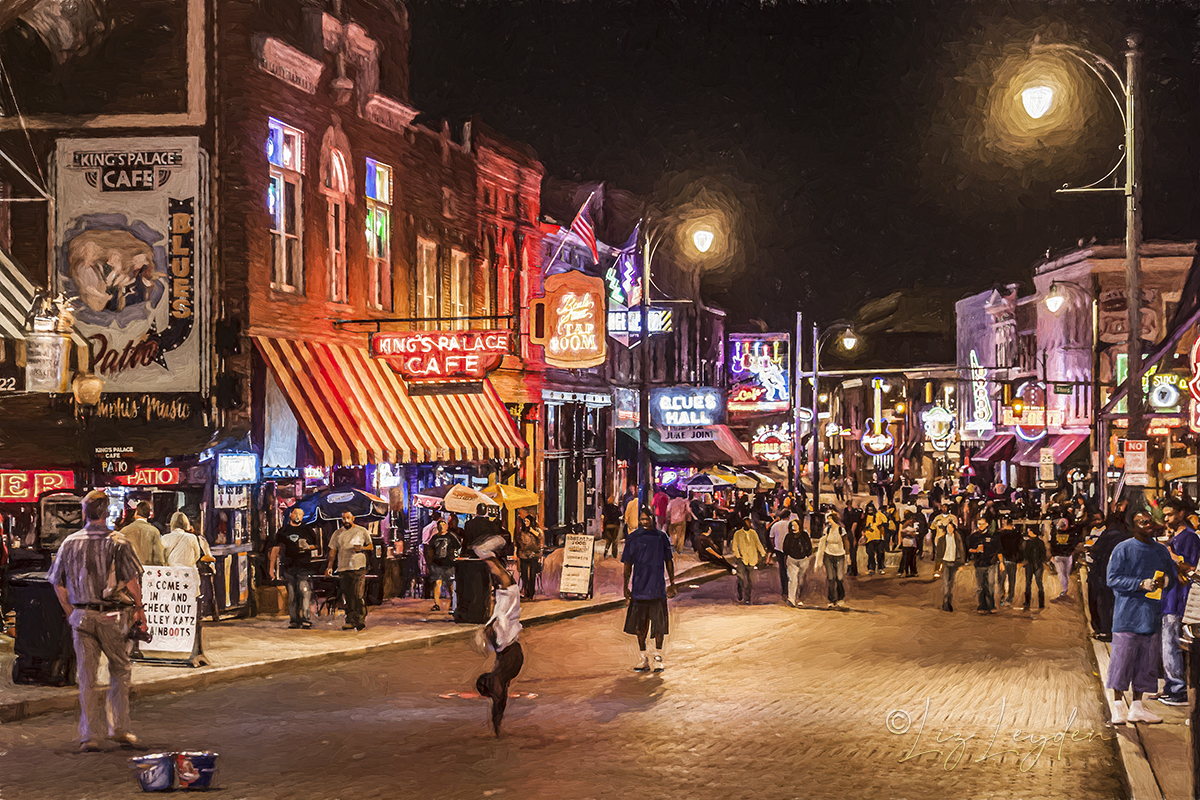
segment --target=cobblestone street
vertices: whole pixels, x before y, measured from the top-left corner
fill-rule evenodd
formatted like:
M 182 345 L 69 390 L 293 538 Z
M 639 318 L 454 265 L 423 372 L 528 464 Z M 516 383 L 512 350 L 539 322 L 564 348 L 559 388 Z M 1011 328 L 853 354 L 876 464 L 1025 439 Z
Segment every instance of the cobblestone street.
M 622 612 L 606 612 L 529 629 L 522 635 L 527 663 L 513 690 L 537 695 L 511 701 L 503 739 L 495 740 L 486 728 L 486 703 L 478 698 L 438 696 L 469 691 L 488 659 L 461 642 L 349 661 L 341 667 L 280 675 L 193 693 L 134 701 L 134 724 L 151 750 L 208 749 L 221 753 L 220 796 L 227 798 L 604 798 L 1118 798 L 1127 795 L 1085 645 L 1082 615 L 1074 604 L 1053 604 L 1037 619 L 1006 609 L 991 618 L 974 615 L 968 575 L 961 575 L 955 614 L 938 611 L 934 583 L 886 576 L 849 582 L 849 612 L 790 609 L 778 603 L 777 571 L 758 571 L 755 607 L 733 604 L 733 578 L 722 578 L 681 594 L 674 603 L 665 674 L 634 674 L 632 640 L 620 632 Z M 128 797 L 138 792 L 123 750 L 80 756 L 73 752 L 74 716 L 61 714 L 0 726 L 0 799 Z M 806 599 L 823 605 L 823 582 L 811 581 Z

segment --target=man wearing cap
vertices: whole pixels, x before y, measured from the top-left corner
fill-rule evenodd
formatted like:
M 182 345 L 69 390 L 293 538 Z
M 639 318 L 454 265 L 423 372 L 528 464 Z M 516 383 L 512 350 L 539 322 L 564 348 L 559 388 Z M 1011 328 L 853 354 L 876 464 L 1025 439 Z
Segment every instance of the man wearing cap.
M 58 551 L 47 577 L 55 591 L 72 628 L 77 667 L 80 709 L 80 752 L 97 752 L 105 735 L 125 746 L 136 746 L 139 740 L 130 732 L 129 699 L 131 673 L 129 632 L 134 625 L 147 626 L 142 604 L 141 581 L 142 568 L 130 543 L 121 534 L 113 534 L 108 527 L 109 497 L 101 490 L 93 490 L 84 497 L 82 504 L 86 527 L 68 536 Z M 110 677 L 107 716 L 103 696 L 97 684 L 100 653 L 107 658 Z

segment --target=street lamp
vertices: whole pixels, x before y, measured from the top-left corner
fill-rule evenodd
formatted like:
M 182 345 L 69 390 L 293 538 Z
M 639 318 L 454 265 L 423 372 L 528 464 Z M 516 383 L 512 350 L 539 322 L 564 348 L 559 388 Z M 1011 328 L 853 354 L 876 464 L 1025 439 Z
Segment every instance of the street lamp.
M 1031 53 L 1060 54 L 1074 59 L 1097 77 L 1108 91 L 1117 107 L 1124 125 L 1124 146 L 1121 156 L 1105 176 L 1086 187 L 1063 187 L 1058 193 L 1084 193 L 1115 192 L 1124 194 L 1126 217 L 1126 251 L 1125 266 L 1127 287 L 1129 387 L 1141 386 L 1142 370 L 1140 331 L 1140 247 L 1142 239 L 1142 193 L 1140 144 L 1138 134 L 1141 115 L 1139 38 L 1135 34 L 1126 37 L 1125 67 L 1124 81 L 1112 63 L 1097 54 L 1075 45 L 1033 43 Z M 1021 92 L 1022 102 L 1030 118 L 1038 119 L 1049 111 L 1054 102 L 1054 91 L 1044 85 L 1038 84 L 1026 88 Z M 1130 390 L 1128 394 L 1129 438 L 1139 438 L 1143 433 L 1143 398 L 1140 392 Z M 1098 186 L 1117 172 L 1123 163 L 1125 168 L 1123 185 L 1112 187 Z M 1048 303 L 1048 308 L 1055 314 L 1055 309 Z M 1061 308 L 1061 300 L 1054 303 Z
M 1045 299 L 1047 309 L 1054 315 L 1059 314 L 1066 305 L 1070 293 L 1075 293 L 1087 303 L 1091 313 L 1091 401 L 1092 417 L 1089 434 L 1093 468 L 1095 473 L 1094 479 L 1100 508 L 1106 508 L 1107 484 L 1104 475 L 1104 465 L 1098 455 L 1100 446 L 1106 439 L 1101 433 L 1102 422 L 1100 410 L 1099 355 L 1098 328 L 1098 303 L 1095 289 L 1090 290 L 1074 282 L 1057 280 L 1052 283 Z
M 680 221 L 676 220 L 653 231 L 647 230 L 643 244 L 640 306 L 641 310 L 641 321 L 639 343 L 641 350 L 641 387 L 639 401 L 639 506 L 647 506 L 652 496 L 653 478 L 649 445 L 650 433 L 650 356 L 649 335 L 651 268 L 652 261 L 666 229 Z M 692 242 L 701 254 L 707 254 L 717 240 L 712 228 L 701 221 L 693 231 Z M 699 291 L 699 280 L 694 286 L 698 297 Z
M 821 347 L 828 338 L 837 333 L 842 333 L 841 344 L 846 350 L 853 350 L 859 342 L 859 337 L 854 333 L 850 324 L 845 322 L 838 322 L 828 327 L 823 333 L 815 323 L 812 327 L 813 348 L 812 353 L 812 429 L 810 438 L 812 452 L 811 456 L 813 495 L 812 506 L 813 512 L 812 525 L 816 526 L 819 510 L 820 484 L 819 453 L 820 439 L 817 428 L 819 418 L 818 414 L 819 382 L 819 366 Z M 797 455 L 796 479 L 798 483 L 802 472 Z M 809 532 L 815 532 L 815 528 L 811 528 Z M 794 448 L 798 454 L 800 448 Z

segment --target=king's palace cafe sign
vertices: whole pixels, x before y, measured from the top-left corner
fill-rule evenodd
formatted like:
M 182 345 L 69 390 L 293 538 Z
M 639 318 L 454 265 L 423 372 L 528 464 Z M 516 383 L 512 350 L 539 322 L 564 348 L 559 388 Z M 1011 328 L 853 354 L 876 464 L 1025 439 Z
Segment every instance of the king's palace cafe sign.
M 503 357 L 511 351 L 511 332 L 504 330 L 433 332 L 428 331 L 372 333 L 369 338 L 370 357 L 385 359 L 405 381 L 414 383 L 475 382 L 481 381 L 501 364 Z

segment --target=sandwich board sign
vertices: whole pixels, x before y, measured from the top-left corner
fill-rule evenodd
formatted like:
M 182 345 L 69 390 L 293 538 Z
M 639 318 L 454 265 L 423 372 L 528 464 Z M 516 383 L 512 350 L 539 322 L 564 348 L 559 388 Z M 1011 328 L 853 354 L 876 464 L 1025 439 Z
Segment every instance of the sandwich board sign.
M 587 599 L 592 597 L 592 576 L 594 553 L 594 536 L 571 534 L 566 536 L 559 590 L 560 597 L 564 599 Z
M 194 567 L 149 566 L 145 568 L 142 577 L 142 596 L 148 631 L 152 637 L 151 642 L 140 643 L 140 652 L 132 656 L 135 661 L 167 665 L 196 667 L 208 663 L 202 651 L 199 617 L 200 582 L 198 570 Z

